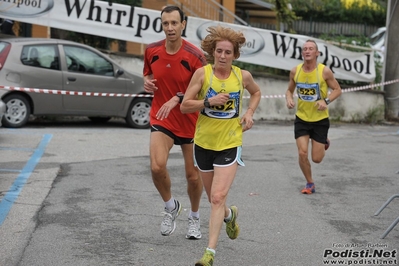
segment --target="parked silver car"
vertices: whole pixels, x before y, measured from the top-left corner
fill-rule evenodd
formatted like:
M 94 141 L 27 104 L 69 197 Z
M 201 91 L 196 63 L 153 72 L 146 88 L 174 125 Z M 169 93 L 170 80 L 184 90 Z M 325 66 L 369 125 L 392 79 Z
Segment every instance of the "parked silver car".
M 6 112 L 2 120 L 4 127 L 16 128 L 24 126 L 28 122 L 30 115 L 73 116 L 86 116 L 96 122 L 106 122 L 113 117 L 122 117 L 131 128 L 149 128 L 149 114 L 152 98 L 145 94 L 142 75 L 129 73 L 107 56 L 92 47 L 74 42 L 56 39 L 26 38 L 2 38 L 0 42 L 0 97 L 6 105 Z

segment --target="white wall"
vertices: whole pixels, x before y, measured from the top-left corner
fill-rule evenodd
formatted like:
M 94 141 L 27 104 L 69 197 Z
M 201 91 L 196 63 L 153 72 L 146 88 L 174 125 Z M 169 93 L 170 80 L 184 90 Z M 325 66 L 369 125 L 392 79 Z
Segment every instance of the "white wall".
M 378 110 L 376 119 L 383 119 L 384 115 L 384 97 L 382 93 L 365 91 L 357 91 L 353 92 L 345 92 L 329 106 L 330 116 L 333 119 L 349 122 L 357 122 L 361 121 L 372 112 Z M 256 120 L 293 120 L 295 116 L 295 110 L 289 110 L 285 104 L 285 98 L 262 98 L 253 118 Z M 288 77 L 280 77 L 282 78 L 263 76 L 254 76 L 254 80 L 259 84 L 263 96 L 284 96 L 288 83 Z M 143 68 L 143 60 L 136 58 L 131 58 L 114 55 L 109 56 L 121 65 L 126 71 L 135 72 L 141 75 Z M 244 98 L 244 107 L 247 106 L 248 99 Z M 250 94 L 245 93 L 245 97 Z

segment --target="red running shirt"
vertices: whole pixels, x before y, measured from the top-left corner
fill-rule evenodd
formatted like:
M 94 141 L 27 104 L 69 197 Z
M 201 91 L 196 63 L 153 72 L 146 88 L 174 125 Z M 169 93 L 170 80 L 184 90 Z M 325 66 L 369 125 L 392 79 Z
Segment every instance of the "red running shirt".
M 188 138 L 194 138 L 195 126 L 198 116 L 198 112 L 194 113 L 186 114 L 181 113 L 179 104 L 172 109 L 168 117 L 163 120 L 157 120 L 156 114 L 163 104 L 168 101 L 179 92 L 185 93 L 194 72 L 206 64 L 206 60 L 203 53 L 197 47 L 183 39 L 182 45 L 178 52 L 172 55 L 166 53 L 165 44 L 165 40 L 159 41 L 148 45 L 145 51 L 143 74 L 145 76 L 151 75 L 157 80 L 156 85 L 159 89 L 154 92 L 150 114 L 150 125 L 159 125 L 167 129 L 179 137 Z

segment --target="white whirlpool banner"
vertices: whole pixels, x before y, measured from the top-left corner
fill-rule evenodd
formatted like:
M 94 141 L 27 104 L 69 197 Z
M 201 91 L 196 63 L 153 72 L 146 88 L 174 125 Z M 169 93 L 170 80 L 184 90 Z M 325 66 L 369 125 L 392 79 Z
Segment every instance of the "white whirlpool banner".
M 146 44 L 163 39 L 164 35 L 161 24 L 160 11 L 125 5 L 115 4 L 103 1 L 86 0 L 0 0 L 0 17 L 7 18 L 22 22 L 67 30 L 116 39 Z M 200 47 L 200 41 L 207 33 L 206 28 L 219 24 L 242 31 L 245 35 L 247 41 L 239 61 L 275 68 L 287 70 L 302 62 L 301 51 L 302 44 L 310 37 L 225 23 L 192 17 L 187 17 L 187 26 L 183 33 L 185 39 Z M 369 82 L 375 80 L 375 68 L 372 52 L 349 52 L 319 39 L 311 38 L 318 44 L 321 54 L 317 61 L 330 67 L 338 79 Z

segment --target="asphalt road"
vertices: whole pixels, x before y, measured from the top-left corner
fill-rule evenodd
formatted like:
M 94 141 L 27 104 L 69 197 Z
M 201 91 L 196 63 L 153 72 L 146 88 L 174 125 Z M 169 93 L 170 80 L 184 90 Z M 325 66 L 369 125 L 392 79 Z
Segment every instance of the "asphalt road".
M 85 120 L 53 122 L 32 122 L 23 129 L 0 129 L 0 266 L 125 265 L 155 266 L 193 265 L 202 255 L 207 244 L 210 207 L 204 192 L 200 210 L 203 238 L 197 241 L 185 239 L 189 201 L 187 196 L 182 157 L 178 147 L 173 148 L 168 164 L 172 180 L 173 195 L 183 204 L 183 214 L 177 218 L 177 230 L 169 237 L 161 236 L 159 228 L 162 217 L 163 204 L 153 185 L 149 172 L 149 160 L 148 153 L 149 131 L 130 129 L 117 119 L 104 125 L 94 125 Z M 382 240 L 381 235 L 399 215 L 399 200 L 393 200 L 379 216 L 373 215 L 388 198 L 399 193 L 399 125 L 372 126 L 368 125 L 333 124 L 330 130 L 331 145 L 322 164 L 313 166 L 317 192 L 311 195 L 299 194 L 305 182 L 299 169 L 292 122 L 257 122 L 253 129 L 244 134 L 243 159 L 247 166 L 239 168 L 227 202 L 239 206 L 240 237 L 232 242 L 222 230 L 214 265 L 232 265 L 313 266 L 338 264 L 343 265 L 398 265 L 397 252 L 399 245 L 399 224 Z

